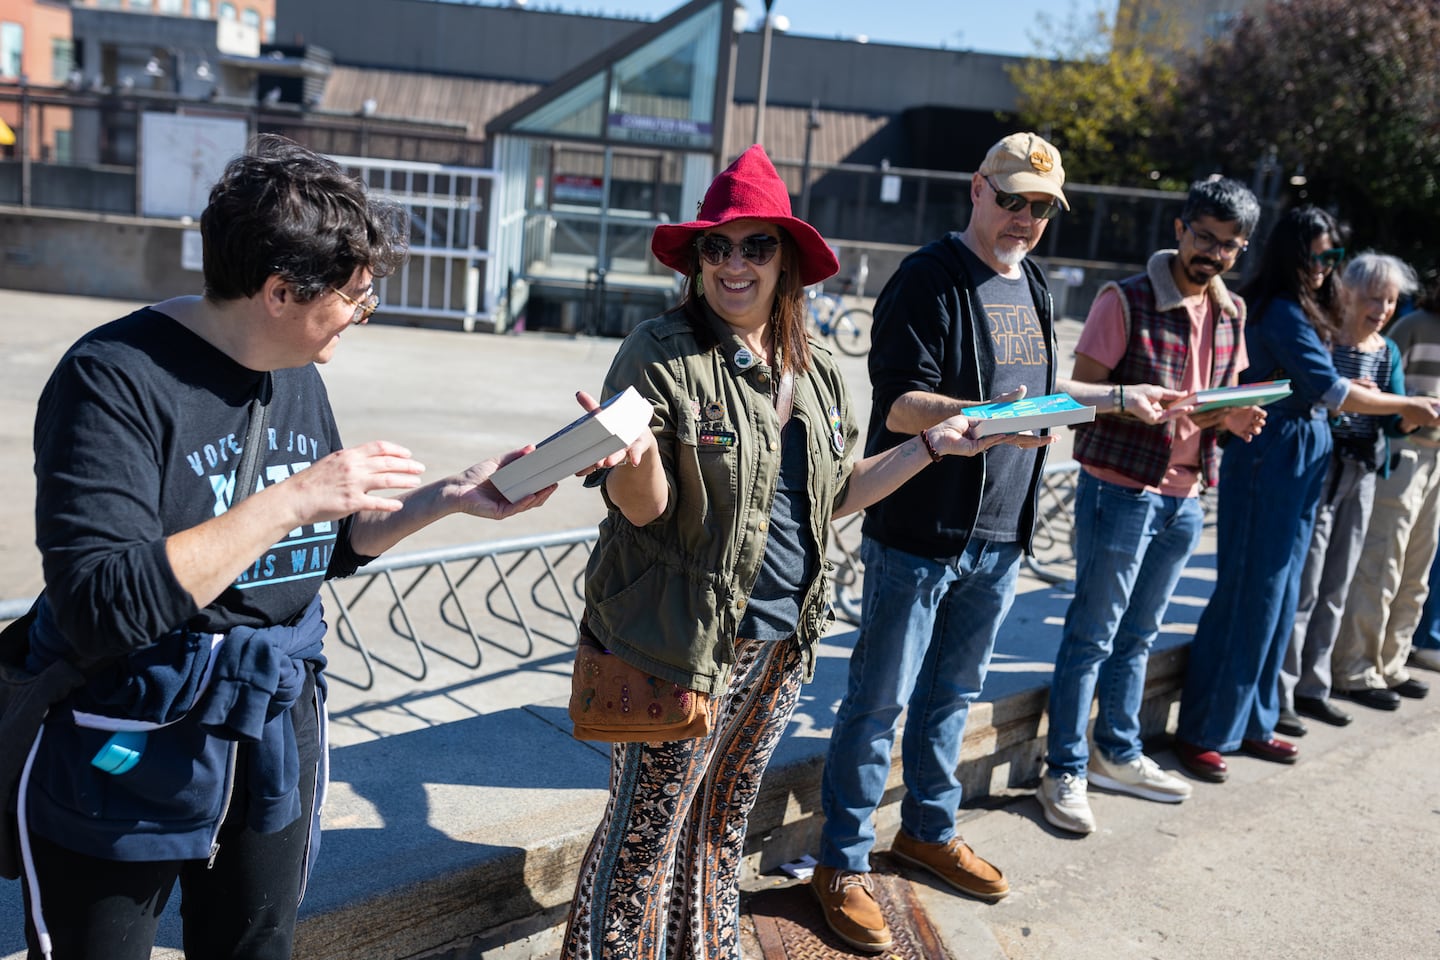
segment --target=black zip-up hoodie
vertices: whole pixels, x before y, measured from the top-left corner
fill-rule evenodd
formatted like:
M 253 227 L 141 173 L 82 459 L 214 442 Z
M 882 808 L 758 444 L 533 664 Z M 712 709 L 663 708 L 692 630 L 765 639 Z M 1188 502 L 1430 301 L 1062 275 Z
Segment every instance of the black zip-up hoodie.
M 891 432 L 885 424 L 891 405 L 906 392 L 924 391 L 984 402 L 992 397 L 994 360 L 984 307 L 974 292 L 975 285 L 964 259 L 960 234 L 952 232 L 907 256 L 877 299 L 869 368 L 872 385 L 872 408 L 865 453 L 866 457 L 904 442 L 910 435 Z M 888 547 L 935 559 L 961 555 L 980 511 L 987 455 L 947 458 L 924 469 L 892 495 L 867 509 L 863 532 Z M 1052 361 L 1046 375 L 1047 392 L 1054 392 L 1056 352 L 1053 305 L 1042 270 L 1028 258 L 1022 262 Z M 1040 482 L 1048 448 L 1040 448 L 1031 476 L 1026 508 L 1019 525 L 1022 546 L 1030 553 Z

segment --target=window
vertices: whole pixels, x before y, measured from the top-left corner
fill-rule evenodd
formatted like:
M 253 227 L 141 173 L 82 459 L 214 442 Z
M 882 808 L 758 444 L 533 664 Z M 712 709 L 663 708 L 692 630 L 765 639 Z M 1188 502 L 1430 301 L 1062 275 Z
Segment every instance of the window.
M 713 143 L 713 113 L 723 4 L 717 2 L 675 25 L 589 77 L 556 94 L 513 122 L 513 130 L 707 150 Z
M 253 27 L 259 32 L 260 27 L 260 16 L 258 12 L 250 8 L 246 8 L 241 14 L 241 20 L 245 25 Z
M 237 19 L 237 9 L 234 3 L 228 2 L 223 2 L 219 4 L 219 18 L 233 21 Z
M 275 20 L 273 17 L 265 18 L 262 36 L 262 40 L 266 42 L 274 42 L 275 32 Z
M 52 82 L 59 84 L 68 83 L 71 71 L 75 68 L 74 57 L 74 46 L 73 41 L 67 38 L 52 38 Z
M 129 7 L 132 11 L 147 12 L 151 10 L 153 6 L 153 0 L 129 0 Z
M 3 21 L 0 25 L 0 76 L 14 78 L 18 78 L 21 74 L 23 62 L 24 30 L 21 24 Z
M 167 15 L 179 16 L 184 14 L 184 5 L 183 0 L 158 0 L 158 12 Z
M 192 16 L 196 18 L 205 19 L 211 19 L 214 15 L 211 0 L 192 0 L 191 8 Z

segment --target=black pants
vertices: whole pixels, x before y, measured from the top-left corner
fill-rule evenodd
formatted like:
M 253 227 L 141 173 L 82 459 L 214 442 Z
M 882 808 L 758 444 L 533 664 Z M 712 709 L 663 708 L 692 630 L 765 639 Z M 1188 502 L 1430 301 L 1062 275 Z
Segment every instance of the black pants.
M 178 879 L 180 888 L 184 952 L 192 960 L 227 958 L 250 960 L 286 960 L 290 959 L 313 807 L 319 749 L 312 680 L 292 711 L 300 754 L 301 817 L 278 833 L 259 834 L 246 827 L 245 779 L 250 749 L 243 744 L 238 753 L 235 793 L 220 834 L 220 849 L 212 868 L 204 861 L 121 862 L 78 854 L 33 834 L 31 838 L 45 921 L 53 944 L 53 960 L 149 960 L 161 914 Z M 25 884 L 26 934 L 30 960 L 42 960 L 30 912 L 30 889 Z

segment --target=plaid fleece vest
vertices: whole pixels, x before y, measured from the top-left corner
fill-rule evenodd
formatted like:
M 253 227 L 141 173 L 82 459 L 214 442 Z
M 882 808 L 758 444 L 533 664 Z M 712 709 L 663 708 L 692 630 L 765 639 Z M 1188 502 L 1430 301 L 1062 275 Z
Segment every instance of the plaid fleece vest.
M 1125 353 L 1111 374 L 1112 382 L 1123 384 L 1150 383 L 1178 389 L 1191 350 L 1189 313 L 1182 307 L 1160 312 L 1156 309 L 1153 283 L 1148 275 L 1140 274 L 1106 286 L 1116 288 L 1125 303 L 1129 334 Z M 1083 464 L 1115 470 L 1139 483 L 1157 487 L 1164 478 L 1174 440 L 1174 424 L 1149 425 L 1129 417 L 1107 416 L 1077 427 L 1073 457 Z M 1231 383 L 1237 341 L 1243 330 L 1243 311 L 1236 317 L 1227 316 L 1211 303 L 1215 322 L 1212 366 L 1206 384 L 1212 387 Z M 1202 431 L 1200 442 L 1200 474 L 1207 488 L 1218 482 L 1217 430 L 1212 428 Z

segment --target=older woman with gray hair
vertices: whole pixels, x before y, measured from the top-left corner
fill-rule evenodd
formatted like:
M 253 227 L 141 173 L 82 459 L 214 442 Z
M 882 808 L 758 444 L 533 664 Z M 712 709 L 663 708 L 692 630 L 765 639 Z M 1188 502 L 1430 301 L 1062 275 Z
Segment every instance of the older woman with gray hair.
M 1289 646 L 1279 678 L 1280 710 L 1276 731 L 1298 737 L 1307 731 L 1298 713 L 1339 727 L 1350 723 L 1351 716 L 1331 703 L 1331 662 L 1351 581 L 1361 556 L 1372 512 L 1377 476 L 1389 474 L 1389 434 L 1399 433 L 1400 417 L 1341 411 L 1330 419 L 1333 447 L 1300 584 L 1299 598 Z M 1400 297 L 1418 288 L 1415 272 L 1397 257 L 1366 251 L 1349 263 L 1341 279 L 1339 330 L 1330 348 L 1336 372 L 1356 382 L 1395 394 L 1405 394 L 1400 349 L 1381 332 L 1392 317 Z
M 1332 661 L 1335 691 L 1370 707 L 1395 711 L 1405 698 L 1418 699 L 1430 692 L 1428 683 L 1411 676 L 1406 666 L 1427 594 L 1427 572 L 1436 551 L 1437 523 L 1440 519 L 1440 429 L 1422 427 L 1394 445 L 1389 474 L 1377 481 L 1372 519 L 1362 551 L 1365 562 L 1356 569 Z M 1387 333 L 1401 351 L 1407 392 L 1413 396 L 1440 396 L 1440 287 L 1439 282 L 1418 305 L 1422 308 L 1400 318 Z

